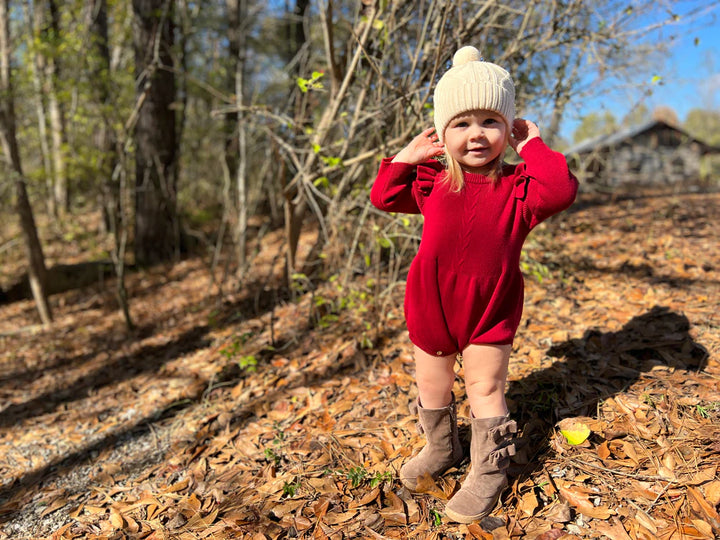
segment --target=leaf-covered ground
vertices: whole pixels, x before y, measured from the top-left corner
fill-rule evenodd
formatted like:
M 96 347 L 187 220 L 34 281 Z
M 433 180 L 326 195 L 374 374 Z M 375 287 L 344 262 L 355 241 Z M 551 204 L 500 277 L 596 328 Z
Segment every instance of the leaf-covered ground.
M 340 290 L 336 283 L 290 296 L 281 287 L 280 236 L 268 235 L 253 277 L 241 290 L 220 296 L 202 257 L 173 266 L 129 274 L 128 283 L 137 330 L 129 335 L 115 307 L 112 281 L 52 296 L 56 322 L 50 331 L 39 328 L 31 301 L 0 305 L 0 538 L 86 538 L 251 539 L 304 538 L 654 539 L 713 538 L 720 533 L 720 363 L 720 231 L 720 194 L 683 194 L 577 204 L 572 211 L 541 227 L 528 245 L 525 316 L 513 352 L 507 396 L 521 430 L 508 487 L 493 515 L 471 526 L 447 524 L 442 513 L 445 500 L 459 487 L 468 462 L 417 494 L 407 493 L 396 480 L 400 464 L 423 445 L 408 407 L 415 396 L 412 358 L 401 312 L 402 288 L 367 284 L 368 275 Z M 10 229 L 3 231 L 2 280 L 7 285 L 23 257 Z M 45 232 L 49 261 L 68 263 L 88 255 L 68 248 L 74 242 L 53 242 Z M 560 430 L 569 424 L 588 426 L 591 436 L 579 445 L 570 445 Z M 462 436 L 467 439 L 467 408 L 464 404 Z M 460 376 L 455 395 L 464 395 Z

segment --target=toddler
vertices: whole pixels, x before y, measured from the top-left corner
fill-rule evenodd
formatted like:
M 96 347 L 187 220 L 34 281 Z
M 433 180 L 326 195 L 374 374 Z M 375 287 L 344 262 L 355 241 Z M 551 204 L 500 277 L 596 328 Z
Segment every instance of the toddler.
M 504 394 L 512 343 L 522 315 L 524 283 L 519 266 L 522 246 L 529 232 L 542 221 L 572 205 L 579 187 L 563 156 L 545 145 L 534 122 L 515 118 L 515 89 L 509 73 L 501 67 L 482 60 L 475 47 L 463 47 L 454 56 L 453 65 L 438 82 L 434 94 L 434 127 L 423 131 L 395 156 L 383 160 L 371 192 L 371 202 L 384 212 L 423 213 L 424 225 L 419 250 L 409 269 L 404 307 L 409 336 L 414 346 L 419 422 L 426 437 L 425 448 L 401 467 L 400 479 L 411 491 L 417 487 L 418 478 L 426 473 L 435 478 L 459 463 L 463 455 L 458 436 L 455 398 L 452 391 L 455 378 L 454 365 L 458 354 L 462 355 L 466 389 L 471 411 L 471 468 L 460 489 L 449 501 L 444 511 L 449 519 L 463 524 L 478 520 L 491 512 L 507 484 L 506 469 L 514 450 L 515 422 L 509 418 Z M 511 166 L 502 161 L 508 144 L 521 156 L 523 163 Z M 445 165 L 435 159 L 444 154 Z

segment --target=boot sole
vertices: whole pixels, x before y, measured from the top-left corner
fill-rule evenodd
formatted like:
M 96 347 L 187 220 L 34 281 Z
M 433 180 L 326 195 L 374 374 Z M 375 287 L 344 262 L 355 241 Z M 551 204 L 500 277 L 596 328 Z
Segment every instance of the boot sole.
M 463 524 L 467 524 L 472 523 L 481 519 L 491 514 L 497 506 L 500 496 L 498 496 L 489 510 L 482 512 L 478 514 L 470 515 L 465 515 L 455 512 L 451 509 L 446 506 L 445 510 L 445 514 L 447 518 L 454 522 Z

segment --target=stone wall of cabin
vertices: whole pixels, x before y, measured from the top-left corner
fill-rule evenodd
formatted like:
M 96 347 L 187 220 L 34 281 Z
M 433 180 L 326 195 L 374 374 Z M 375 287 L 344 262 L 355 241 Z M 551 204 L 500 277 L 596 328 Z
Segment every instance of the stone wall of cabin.
M 591 185 L 614 187 L 626 184 L 656 186 L 662 186 L 683 183 L 694 183 L 700 179 L 701 150 L 698 144 L 693 142 L 680 132 L 669 129 L 655 129 L 639 135 L 614 148 L 598 150 L 582 156 L 580 163 L 573 164 L 581 180 Z

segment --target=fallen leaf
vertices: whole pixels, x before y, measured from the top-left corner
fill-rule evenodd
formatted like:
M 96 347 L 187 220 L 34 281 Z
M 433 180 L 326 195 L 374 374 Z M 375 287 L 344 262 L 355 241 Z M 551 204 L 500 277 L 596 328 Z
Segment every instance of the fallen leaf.
M 336 525 L 340 524 L 345 523 L 353 518 L 358 514 L 357 510 L 339 513 L 330 512 L 324 515 L 323 520 L 329 525 Z
M 538 507 L 539 503 L 535 494 L 533 491 L 527 491 L 522 497 L 520 501 L 520 510 L 524 512 L 526 515 L 530 516 L 534 514 Z
M 426 472 L 417 478 L 417 483 L 415 491 L 418 493 L 424 493 L 442 499 L 446 499 L 446 496 L 444 492 L 437 484 L 430 474 Z
M 567 532 L 563 530 L 559 529 L 552 529 L 534 537 L 538 540 L 557 540 L 560 538 L 567 536 Z
M 479 540 L 493 540 L 493 536 L 490 532 L 486 532 L 476 523 L 472 523 L 467 526 L 468 531 L 474 539 Z
M 585 423 L 572 419 L 564 419 L 558 423 L 558 425 L 560 432 L 565 438 L 569 444 L 574 446 L 579 445 L 585 442 L 589 436 L 591 432 L 590 428 Z
M 565 501 L 561 501 L 557 500 L 553 505 L 547 514 L 547 518 L 551 521 L 557 523 L 569 523 L 572 519 L 572 512 L 569 504 Z
M 561 496 L 572 506 L 581 513 L 586 516 L 599 519 L 606 520 L 615 512 L 608 507 L 601 505 L 595 506 L 590 499 L 590 494 L 586 491 L 568 482 L 556 481 Z
M 714 531 L 712 526 L 708 523 L 702 520 L 692 519 L 692 523 L 701 535 L 706 538 L 717 538 L 717 535 L 714 535 Z
M 648 515 L 644 510 L 637 509 L 634 517 L 637 522 L 649 531 L 654 535 L 657 535 L 658 528 L 652 517 Z
M 110 507 L 110 513 L 109 518 L 111 523 L 115 529 L 121 529 L 125 526 L 125 522 L 121 514 L 115 507 Z
M 711 504 L 716 507 L 720 504 L 720 480 L 714 480 L 702 486 L 702 489 L 704 492 L 706 500 Z
M 699 489 L 691 486 L 687 491 L 689 500 L 691 504 L 691 508 L 698 514 L 706 519 L 715 531 L 720 532 L 720 517 L 715 507 L 706 500 Z
M 58 497 L 51 502 L 41 513 L 41 516 L 46 516 L 65 506 L 68 502 L 68 499 L 65 497 Z
M 606 536 L 611 540 L 632 540 L 620 521 L 616 516 L 613 516 L 609 522 L 598 522 L 593 524 L 593 530 Z
M 609 451 L 608 441 L 604 441 L 604 442 L 600 444 L 597 448 L 597 454 L 600 459 L 605 460 L 609 458 L 611 454 L 610 449 Z

